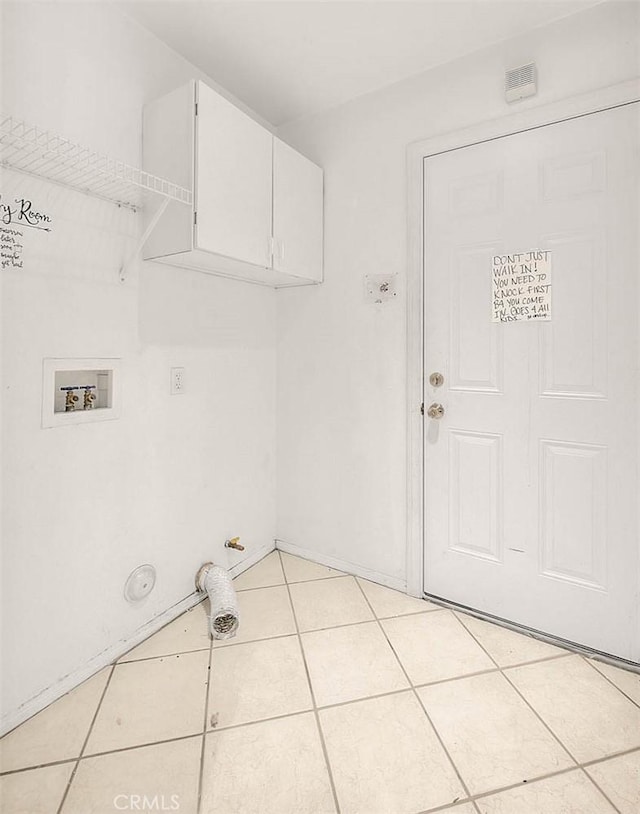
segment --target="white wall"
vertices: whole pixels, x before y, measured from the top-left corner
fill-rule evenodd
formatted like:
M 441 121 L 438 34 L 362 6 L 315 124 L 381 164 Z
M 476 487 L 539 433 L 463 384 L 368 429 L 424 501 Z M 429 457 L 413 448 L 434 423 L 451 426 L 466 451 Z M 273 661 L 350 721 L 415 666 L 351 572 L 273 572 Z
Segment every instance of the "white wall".
M 280 128 L 279 135 L 325 168 L 325 285 L 310 291 L 289 290 L 278 293 L 278 538 L 324 558 L 352 562 L 394 585 L 405 581 L 406 521 L 406 314 L 403 285 L 397 301 L 385 306 L 364 303 L 364 274 L 397 272 L 403 283 L 406 275 L 406 147 L 411 142 L 629 79 L 639 74 L 638 4 L 607 3 L 354 101 L 325 114 Z M 539 73 L 539 94 L 512 107 L 503 102 L 504 70 L 535 60 Z
M 275 291 L 153 264 L 139 264 L 126 284 L 118 281 L 118 267 L 141 223 L 142 216 L 23 175 L 7 172 L 1 184 L 5 200 L 20 193 L 53 217 L 53 232 L 25 234 L 24 270 L 3 272 L 3 408 L 2 471 L 4 479 L 2 614 L 3 720 L 14 720 L 19 707 L 122 640 L 192 592 L 195 572 L 203 561 L 214 558 L 231 566 L 243 557 L 222 549 L 223 539 L 239 533 L 249 556 L 272 546 L 275 533 Z M 3 3 L 3 109 L 139 166 L 142 105 L 201 73 L 111 7 L 100 3 Z M 104 356 L 123 359 L 123 409 L 120 421 L 41 430 L 42 358 Z M 137 608 L 122 599 L 123 582 L 133 567 L 147 561 L 157 566 L 158 580 L 154 593 Z M 169 367 L 186 367 L 186 394 L 169 396 Z

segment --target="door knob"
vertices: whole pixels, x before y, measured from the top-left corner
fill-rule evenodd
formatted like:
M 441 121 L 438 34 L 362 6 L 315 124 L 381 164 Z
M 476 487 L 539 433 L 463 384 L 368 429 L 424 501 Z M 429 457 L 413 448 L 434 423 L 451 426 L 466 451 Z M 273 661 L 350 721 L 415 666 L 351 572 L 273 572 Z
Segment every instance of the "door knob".
M 445 411 L 443 405 L 439 403 L 433 403 L 428 407 L 427 414 L 431 419 L 441 419 L 444 415 Z

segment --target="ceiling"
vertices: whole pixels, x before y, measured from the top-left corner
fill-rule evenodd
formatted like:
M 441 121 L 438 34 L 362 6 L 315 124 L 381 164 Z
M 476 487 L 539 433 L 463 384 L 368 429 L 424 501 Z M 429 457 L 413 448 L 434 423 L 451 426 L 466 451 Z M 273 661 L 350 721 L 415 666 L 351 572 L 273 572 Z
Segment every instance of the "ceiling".
M 265 0 L 222 2 L 215 0 L 124 0 L 118 4 L 123 10 L 274 126 L 317 113 L 499 41 L 597 4 L 599 0 L 425 0 L 403 1 L 292 0 L 276 2 Z

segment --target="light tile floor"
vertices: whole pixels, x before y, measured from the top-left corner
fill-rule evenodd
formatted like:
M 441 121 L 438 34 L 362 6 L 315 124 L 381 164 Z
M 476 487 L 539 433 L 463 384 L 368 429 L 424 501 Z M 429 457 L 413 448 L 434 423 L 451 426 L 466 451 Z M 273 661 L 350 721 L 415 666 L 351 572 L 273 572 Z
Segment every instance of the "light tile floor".
M 196 606 L 92 678 L 0 740 L 0 808 L 4 814 L 111 814 L 118 811 L 175 811 L 181 814 L 516 814 L 636 814 L 640 811 L 640 675 L 596 662 L 508 630 L 292 556 L 275 551 L 236 580 L 241 612 L 240 634 L 230 642 L 209 642 L 205 603 Z

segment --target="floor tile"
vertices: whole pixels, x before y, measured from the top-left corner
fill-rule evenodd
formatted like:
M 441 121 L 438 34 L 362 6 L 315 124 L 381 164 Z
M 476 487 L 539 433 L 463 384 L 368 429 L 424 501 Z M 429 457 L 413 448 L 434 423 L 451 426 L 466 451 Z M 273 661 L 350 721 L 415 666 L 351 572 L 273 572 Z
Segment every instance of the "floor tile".
M 208 626 L 209 601 L 205 600 L 184 613 L 120 658 L 120 662 L 124 662 L 210 648 L 210 638 Z
M 84 759 L 80 763 L 61 814 L 108 814 L 120 810 L 128 811 L 135 810 L 175 811 L 190 814 L 196 813 L 202 741 L 201 736 L 150 746 Z M 142 803 L 145 796 L 148 802 Z
M 505 673 L 576 759 L 580 762 L 594 760 L 640 746 L 640 710 L 578 655 L 509 669 Z
M 86 755 L 194 734 L 203 730 L 209 655 L 207 650 L 180 655 L 120 664 L 116 666 L 88 742 Z
M 532 637 L 515 632 L 499 625 L 481 620 L 460 612 L 455 612 L 458 618 L 487 651 L 500 667 L 512 666 L 556 656 L 566 655 L 568 651 L 541 641 Z
M 422 688 L 417 691 L 435 727 L 472 794 L 477 794 L 544 775 L 574 765 L 571 759 L 503 676 L 496 672 Z
M 414 684 L 422 684 L 487 670 L 495 669 L 495 665 L 450 611 L 442 610 L 437 612 L 427 613 L 385 620 L 381 623 L 394 649 Z
M 233 584 L 236 591 L 281 585 L 285 582 L 284 575 L 280 560 L 279 552 L 273 551 L 256 564 L 234 579 Z
M 316 702 L 318 706 L 334 704 L 407 688 L 409 684 L 386 638 L 376 622 L 362 624 L 306 633 L 302 634 L 302 640 Z
M 206 738 L 201 814 L 334 814 L 335 810 L 330 784 L 315 718 L 311 712 L 303 714 L 208 734 Z
M 638 814 L 640 810 L 640 750 L 617 757 L 589 766 L 586 771 L 616 806 L 622 814 Z
M 353 577 L 342 577 L 329 580 L 297 583 L 290 586 L 291 596 L 300 631 L 309 631 L 341 625 L 346 625 L 375 619 L 356 582 Z
M 357 579 L 372 607 L 375 614 L 378 618 L 392 617 L 438 609 L 436 605 L 428 601 L 411 597 L 399 591 L 359 578 Z
M 212 715 L 219 728 L 312 709 L 312 700 L 298 636 L 293 636 L 243 644 L 237 646 L 215 650 L 212 659 L 209 693 L 209 702 L 207 728 L 211 727 Z
M 538 781 L 478 800 L 477 804 L 482 814 L 615 814 L 615 810 L 598 790 L 579 769 L 568 773 Z
M 76 762 L 71 762 L 63 764 L 36 769 L 32 769 L 14 774 L 0 777 L 0 808 L 3 814 L 56 814 Z
M 437 814 L 477 814 L 476 810 L 472 803 L 464 803 L 464 804 L 453 806 L 455 807 L 448 807 L 444 809 L 439 809 Z
M 58 761 L 79 756 L 111 670 L 108 667 L 86 681 L 8 734 L 0 740 L 0 770 L 6 771 Z
M 457 776 L 424 713 L 412 691 L 358 702 L 320 711 L 319 715 L 342 814 L 413 814 L 428 808 L 449 803 L 465 795 Z
M 640 673 L 633 672 L 629 670 L 623 669 L 594 660 L 589 660 L 589 664 L 594 667 L 637 704 L 640 705 Z
M 287 582 L 291 583 L 315 580 L 340 576 L 345 573 L 326 566 L 285 553 L 281 551 L 281 556 Z
M 244 642 L 270 638 L 275 636 L 296 634 L 296 629 L 287 586 L 278 586 L 240 592 L 238 596 L 238 602 L 240 617 L 239 629 L 235 637 L 230 639 L 213 641 L 214 648 L 229 646 Z

